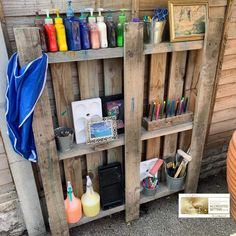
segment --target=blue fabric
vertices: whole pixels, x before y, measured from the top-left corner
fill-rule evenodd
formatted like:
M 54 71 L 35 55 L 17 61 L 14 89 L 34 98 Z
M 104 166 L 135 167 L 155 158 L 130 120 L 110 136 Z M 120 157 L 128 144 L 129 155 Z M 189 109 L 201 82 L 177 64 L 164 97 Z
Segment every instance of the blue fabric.
M 48 64 L 48 60 L 47 56 L 44 52 L 42 56 L 36 59 L 20 69 L 17 52 L 10 59 L 8 64 L 7 73 L 8 85 L 6 93 L 6 101 L 7 105 L 6 110 L 6 118 L 8 129 L 9 137 L 13 147 L 15 151 L 23 157 L 33 162 L 37 162 L 37 156 L 32 126 L 33 116 L 34 109 L 37 102 L 43 91 L 46 81 L 47 68 Z

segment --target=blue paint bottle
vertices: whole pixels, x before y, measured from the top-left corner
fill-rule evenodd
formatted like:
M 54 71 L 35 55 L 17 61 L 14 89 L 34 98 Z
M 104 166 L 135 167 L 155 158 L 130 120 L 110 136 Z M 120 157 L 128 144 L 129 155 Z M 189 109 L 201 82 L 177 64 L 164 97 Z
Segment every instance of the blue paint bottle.
M 81 43 L 81 47 L 83 50 L 90 49 L 91 47 L 89 33 L 89 28 L 87 23 L 87 19 L 83 12 L 81 12 L 81 16 L 79 17 L 80 27 L 80 35 Z
M 74 12 L 71 3 L 72 2 L 71 0 L 67 0 L 67 9 L 66 13 L 67 17 L 64 21 L 65 29 L 66 27 L 66 32 L 67 42 L 69 50 L 74 50 L 72 51 L 81 50 L 81 46 L 80 31 L 80 27 L 79 18 L 78 18 L 74 16 Z

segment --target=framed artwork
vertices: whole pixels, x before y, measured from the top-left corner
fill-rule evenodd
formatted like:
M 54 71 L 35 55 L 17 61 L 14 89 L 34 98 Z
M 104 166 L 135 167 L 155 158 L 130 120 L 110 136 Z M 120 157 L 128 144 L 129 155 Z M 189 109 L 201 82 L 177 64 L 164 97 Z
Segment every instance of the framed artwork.
M 87 144 L 93 144 L 107 142 L 117 139 L 117 125 L 116 121 L 114 117 L 104 117 L 103 120 L 99 121 L 92 122 L 88 122 L 87 131 Z
M 170 31 L 171 42 L 181 41 L 185 41 L 200 40 L 204 38 L 205 32 L 208 16 L 208 5 L 206 1 L 199 0 L 190 2 L 185 0 L 181 1 L 182 0 L 172 0 L 168 2 L 169 13 Z
M 115 95 L 113 96 L 103 97 L 102 100 L 103 111 L 103 115 L 107 117 L 115 117 L 115 118 L 117 122 L 117 130 L 118 134 L 123 133 L 124 131 L 124 100 L 122 95 Z

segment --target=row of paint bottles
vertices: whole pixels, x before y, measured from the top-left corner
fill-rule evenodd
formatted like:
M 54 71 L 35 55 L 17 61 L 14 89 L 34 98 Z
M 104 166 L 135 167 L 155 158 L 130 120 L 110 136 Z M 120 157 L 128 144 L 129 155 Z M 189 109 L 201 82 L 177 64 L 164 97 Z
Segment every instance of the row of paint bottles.
M 86 217 L 93 217 L 99 214 L 100 210 L 100 195 L 93 190 L 92 182 L 89 176 L 87 176 L 86 191 L 82 196 L 80 202 L 80 199 L 75 197 L 74 195 L 72 186 L 70 182 L 68 182 L 67 187 L 67 197 L 64 202 L 65 206 L 65 210 L 67 222 L 70 224 L 76 223 L 77 222 L 81 219 L 82 215 L 82 210 L 83 208 L 83 212 Z

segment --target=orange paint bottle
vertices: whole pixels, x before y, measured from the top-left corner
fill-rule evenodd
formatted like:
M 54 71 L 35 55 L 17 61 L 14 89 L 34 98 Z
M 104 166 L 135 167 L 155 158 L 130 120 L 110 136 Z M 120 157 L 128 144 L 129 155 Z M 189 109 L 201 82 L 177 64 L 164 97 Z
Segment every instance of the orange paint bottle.
M 77 222 L 81 219 L 82 215 L 82 208 L 80 199 L 76 198 L 74 195 L 72 186 L 70 182 L 68 180 L 67 189 L 67 197 L 65 201 L 64 200 L 65 207 L 65 211 L 66 215 L 67 223 L 72 224 Z

